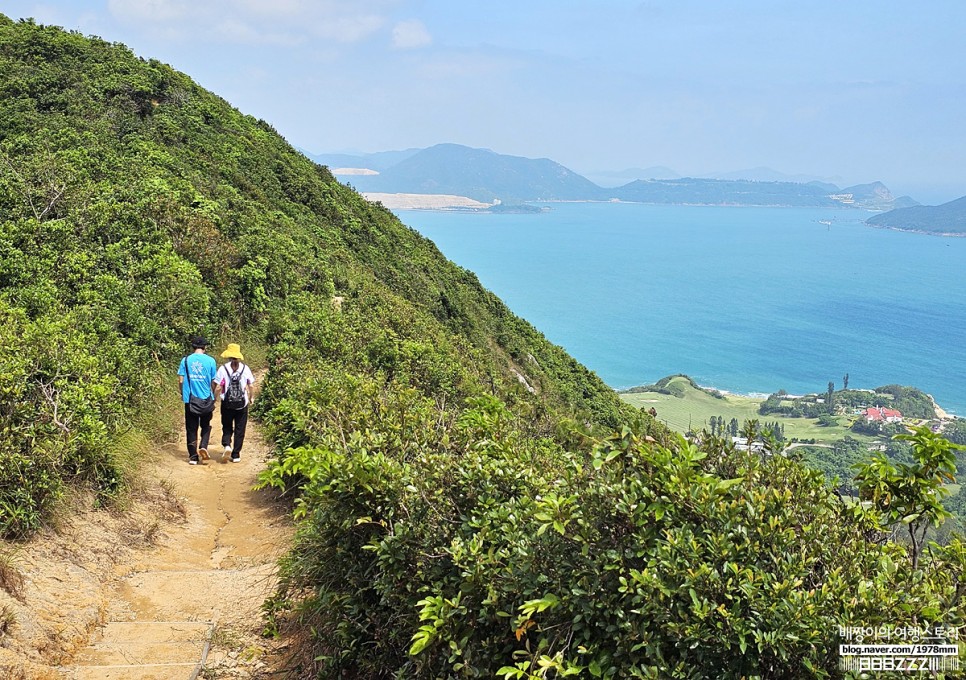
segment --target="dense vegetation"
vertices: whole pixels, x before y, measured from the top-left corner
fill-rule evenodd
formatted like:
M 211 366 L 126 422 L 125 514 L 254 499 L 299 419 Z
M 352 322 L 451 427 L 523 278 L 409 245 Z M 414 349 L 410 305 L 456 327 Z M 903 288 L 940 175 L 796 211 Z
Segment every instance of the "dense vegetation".
M 657 678 L 837 676 L 838 625 L 961 624 L 966 548 L 956 540 L 924 550 L 925 529 L 942 519 L 941 486 L 954 468 L 943 442 L 918 433 L 909 466 L 877 461 L 862 474 L 867 505 L 847 504 L 814 472 L 772 451 L 740 452 L 714 437 L 697 444 L 673 437 L 646 414 L 629 411 L 598 379 L 508 310 L 470 274 L 450 263 L 427 241 L 290 148 L 266 123 L 247 117 L 163 64 L 139 59 L 123 46 L 0 17 L 0 529 L 5 536 L 27 535 L 42 522 L 68 482 L 87 482 L 109 497 L 122 483 L 114 440 L 169 380 L 187 338 L 200 330 L 227 341 L 243 334 L 272 348 L 259 414 L 279 451 L 262 482 L 294 497 L 300 531 L 283 567 L 281 589 L 267 607 L 272 631 L 293 635 L 303 658 L 299 676 L 329 678 L 558 677 Z M 911 550 L 889 538 L 896 524 L 910 526 Z
M 843 502 L 820 474 L 784 457 L 736 451 L 716 439 L 697 447 L 682 440 L 658 441 L 632 426 L 594 445 L 559 444 L 525 435 L 512 415 L 496 400 L 482 398 L 460 412 L 436 444 L 394 451 L 384 445 L 398 429 L 393 425 L 369 429 L 341 443 L 338 430 L 318 434 L 316 442 L 294 450 L 264 475 L 265 483 L 285 488 L 293 477 L 303 481 L 299 510 L 307 519 L 283 568 L 283 587 L 269 609 L 274 616 L 292 611 L 314 642 L 306 656 L 304 670 L 318 677 L 413 678 L 467 677 L 550 678 L 567 676 L 664 678 L 837 677 L 837 625 L 850 622 L 873 626 L 902 621 L 959 622 L 960 543 L 933 550 L 915 572 L 904 547 L 886 540 L 890 520 L 882 520 L 874 503 L 867 508 Z M 899 489 L 910 476 L 935 488 L 929 469 L 867 474 L 868 488 Z M 390 423 L 413 411 L 412 404 L 382 405 Z M 949 470 L 951 455 L 943 455 L 943 473 Z M 428 404 L 420 417 L 433 418 Z M 881 512 L 897 511 L 885 502 Z

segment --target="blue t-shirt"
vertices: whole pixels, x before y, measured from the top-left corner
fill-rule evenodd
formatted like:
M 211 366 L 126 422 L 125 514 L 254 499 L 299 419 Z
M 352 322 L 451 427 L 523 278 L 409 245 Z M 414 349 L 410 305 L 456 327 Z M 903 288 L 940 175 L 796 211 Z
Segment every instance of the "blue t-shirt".
M 217 366 L 213 357 L 202 353 L 192 353 L 182 360 L 179 366 L 178 375 L 184 377 L 182 388 L 182 396 L 184 404 L 189 401 L 189 380 L 185 372 L 186 368 L 190 371 L 190 393 L 199 398 L 204 399 L 212 397 L 211 384 L 217 374 Z

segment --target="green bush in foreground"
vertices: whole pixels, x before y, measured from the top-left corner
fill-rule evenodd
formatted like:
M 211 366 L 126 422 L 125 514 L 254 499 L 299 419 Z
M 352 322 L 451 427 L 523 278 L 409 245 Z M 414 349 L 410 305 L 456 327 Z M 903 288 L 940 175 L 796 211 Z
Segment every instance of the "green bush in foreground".
M 284 487 L 294 474 L 303 482 L 296 547 L 282 565 L 282 585 L 270 611 L 278 622 L 287 617 L 310 638 L 305 671 L 321 678 L 565 677 L 644 678 L 843 677 L 837 669 L 839 625 L 960 624 L 958 542 L 923 557 L 917 570 L 900 544 L 885 542 L 876 512 L 844 504 L 817 473 L 781 456 L 765 457 L 731 450 L 715 440 L 700 448 L 683 440 L 659 444 L 627 428 L 587 450 L 569 450 L 549 440 L 524 437 L 500 401 L 481 397 L 458 415 L 445 443 L 397 455 L 386 450 L 378 434 L 357 433 L 343 445 L 292 449 L 263 475 L 262 484 Z

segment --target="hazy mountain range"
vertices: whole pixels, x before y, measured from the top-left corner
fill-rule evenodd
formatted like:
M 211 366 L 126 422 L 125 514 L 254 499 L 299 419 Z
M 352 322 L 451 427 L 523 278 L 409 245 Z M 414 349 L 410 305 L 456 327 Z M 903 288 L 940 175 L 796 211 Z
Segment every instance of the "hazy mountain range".
M 818 182 L 836 185 L 841 184 L 841 177 L 821 177 L 803 174 L 787 174 L 768 167 L 761 166 L 752 168 L 734 171 L 704 173 L 699 176 L 708 179 L 761 181 L 766 182 L 786 182 L 803 183 Z M 653 166 L 646 168 L 630 168 L 622 170 L 602 170 L 584 173 L 587 178 L 604 187 L 614 187 L 639 179 L 679 179 L 683 176 L 667 166 Z
M 616 187 L 642 178 L 657 179 L 678 179 L 682 176 L 672 169 L 665 166 L 653 166 L 646 168 L 629 168 L 621 170 L 603 170 L 584 174 L 588 179 L 603 187 Z
M 549 159 L 532 159 L 454 144 L 439 144 L 428 148 L 355 155 L 349 154 L 306 154 L 318 163 L 329 166 L 335 174 L 361 192 L 382 193 L 444 194 L 468 197 L 481 202 L 510 205 L 533 201 L 572 200 L 604 201 L 615 200 L 651 203 L 817 207 L 854 207 L 883 210 L 919 205 L 909 197 L 894 197 L 886 186 L 879 182 L 841 188 L 834 184 L 820 181 L 759 180 L 731 177 L 709 178 L 681 178 L 668 168 L 660 167 L 614 172 L 610 180 L 630 180 L 618 186 L 605 187 Z M 762 167 L 748 172 L 759 177 L 789 177 Z M 607 173 L 595 173 L 598 180 Z

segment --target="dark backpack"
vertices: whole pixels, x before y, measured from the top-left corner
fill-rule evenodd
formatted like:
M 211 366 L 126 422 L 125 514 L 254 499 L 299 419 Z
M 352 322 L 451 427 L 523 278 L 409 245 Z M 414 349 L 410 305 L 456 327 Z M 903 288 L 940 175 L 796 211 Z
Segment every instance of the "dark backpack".
M 240 369 L 232 375 L 226 365 L 226 372 L 228 372 L 228 385 L 222 405 L 223 408 L 229 410 L 236 410 L 243 409 L 246 405 L 244 388 L 241 383 L 241 379 L 245 369 L 245 365 L 241 364 Z

